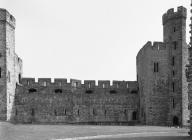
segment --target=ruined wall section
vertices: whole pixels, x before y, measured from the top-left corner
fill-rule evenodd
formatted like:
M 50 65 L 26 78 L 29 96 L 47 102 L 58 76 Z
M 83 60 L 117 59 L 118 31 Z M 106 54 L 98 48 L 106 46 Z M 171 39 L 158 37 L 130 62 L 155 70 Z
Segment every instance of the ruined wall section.
M 80 80 L 71 79 L 69 84 L 66 79 L 55 79 L 53 83 L 51 83 L 51 79 L 44 79 L 40 78 L 37 83 L 34 78 L 24 78 L 21 85 L 16 89 L 15 106 L 16 104 L 15 117 L 15 122 L 28 123 L 34 122 L 39 123 L 110 123 L 138 123 L 139 102 L 138 91 L 138 87 L 137 82 L 115 81 L 110 86 L 110 81 L 98 81 L 98 85 L 95 85 L 96 82 L 94 80 L 90 80 L 84 81 L 83 85 Z
M 168 59 L 167 61 L 168 53 L 168 49 L 164 43 L 160 42 L 154 42 L 152 45 L 152 42 L 147 42 L 144 46 L 139 52 L 137 56 L 137 71 L 138 81 L 140 100 L 140 119 L 143 124 L 152 125 L 167 125 L 168 115 L 169 110 L 168 105 L 169 101 L 168 86 L 167 88 L 168 82 Z M 157 65 L 158 69 L 153 67 L 157 67 L 153 65 Z

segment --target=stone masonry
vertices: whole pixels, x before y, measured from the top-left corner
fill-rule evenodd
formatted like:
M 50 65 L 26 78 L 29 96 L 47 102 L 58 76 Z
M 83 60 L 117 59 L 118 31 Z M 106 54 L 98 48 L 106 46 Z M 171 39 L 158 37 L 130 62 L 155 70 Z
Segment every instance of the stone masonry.
M 95 81 L 85 81 L 82 85 L 80 80 L 71 79 L 69 84 L 66 79 L 56 79 L 52 84 L 50 79 L 40 78 L 37 83 L 34 78 L 23 78 L 21 83 L 22 85 L 17 87 L 16 94 L 16 98 L 15 103 L 16 109 L 15 122 L 34 123 L 91 123 L 96 124 L 100 123 L 125 124 L 133 124 L 138 123 L 139 100 L 138 95 L 138 89 L 137 82 L 113 81 L 113 85 L 110 85 L 110 81 L 98 81 L 98 85 L 95 85 Z
M 185 72 L 185 67 L 188 62 L 188 50 L 186 40 L 186 18 L 187 12 L 186 8 L 182 7 L 178 7 L 176 12 L 174 12 L 174 9 L 169 9 L 163 16 L 163 42 L 155 42 L 152 44 L 151 42 L 147 42 L 144 46 L 139 52 L 137 56 L 137 74 L 139 87 L 140 97 L 140 106 L 141 104 L 140 113 L 140 118 L 142 123 L 149 125 L 176 125 L 187 126 L 189 118 L 188 102 L 187 83 Z
M 191 81 L 190 77 L 191 67 L 191 60 L 188 66 L 188 46 L 186 42 L 186 19 L 187 11 L 185 7 L 179 6 L 176 11 L 169 9 L 163 16 L 163 42 L 153 42 L 148 41 L 137 54 L 137 81 L 113 81 L 112 85 L 109 81 L 98 81 L 98 84 L 93 80 L 84 81 L 72 79 L 68 83 L 66 79 L 55 79 L 52 83 L 50 78 L 40 78 L 36 82 L 34 78 L 22 78 L 22 60 L 15 54 L 15 18 L 4 9 L 0 9 L 0 120 L 9 120 L 15 123 L 53 123 L 108 124 L 124 124 L 129 125 L 138 124 L 172 126 L 189 126 L 189 109 L 188 104 L 192 102 L 187 99 L 191 99 Z M 185 69 L 186 64 L 188 68 L 186 73 Z M 189 53 L 189 61 L 190 59 L 192 53 Z
M 13 107 L 14 97 L 15 93 L 16 83 L 19 82 L 19 78 L 17 77 L 21 77 L 22 71 L 22 62 L 20 58 L 15 54 L 15 19 L 9 12 L 4 9 L 0 9 L 0 120 L 10 120 L 11 115 Z

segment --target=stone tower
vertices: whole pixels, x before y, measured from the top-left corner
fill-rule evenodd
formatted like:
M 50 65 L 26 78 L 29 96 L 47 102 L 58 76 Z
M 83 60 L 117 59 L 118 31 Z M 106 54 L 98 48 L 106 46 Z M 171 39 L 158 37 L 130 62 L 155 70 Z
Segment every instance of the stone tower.
M 185 8 L 183 7 L 178 7 L 176 12 L 174 12 L 174 9 L 169 9 L 167 13 L 163 15 L 163 40 L 166 45 L 169 49 L 168 59 L 170 62 L 169 66 L 168 64 L 169 70 L 168 76 L 169 82 L 169 95 L 170 101 L 169 116 L 168 118 L 170 123 L 173 124 L 174 122 L 174 117 L 178 117 L 181 121 L 181 125 L 185 125 L 184 126 L 188 125 L 187 121 L 189 118 L 188 102 L 187 81 L 185 74 L 185 67 L 187 63 L 188 65 L 188 47 L 186 41 L 186 22 L 187 12 Z M 174 105 L 175 103 L 175 108 L 173 107 Z
M 140 117 L 142 122 L 149 125 L 187 125 L 188 115 L 189 113 L 188 108 L 187 83 L 185 75 L 185 66 L 188 61 L 188 53 L 186 41 L 186 19 L 187 13 L 186 8 L 181 6 L 177 8 L 177 12 L 173 9 L 169 9 L 163 16 L 163 42 L 153 42 L 155 43 L 148 42 L 139 52 L 137 56 L 137 66 L 138 80 L 140 91 L 140 103 L 141 107 L 140 112 Z
M 16 83 L 19 83 L 19 79 L 21 78 L 22 72 L 22 62 L 20 58 L 16 55 L 15 50 L 15 19 L 9 12 L 4 9 L 0 9 L 0 120 L 10 120 L 13 106 L 14 106 L 14 97 L 15 93 Z

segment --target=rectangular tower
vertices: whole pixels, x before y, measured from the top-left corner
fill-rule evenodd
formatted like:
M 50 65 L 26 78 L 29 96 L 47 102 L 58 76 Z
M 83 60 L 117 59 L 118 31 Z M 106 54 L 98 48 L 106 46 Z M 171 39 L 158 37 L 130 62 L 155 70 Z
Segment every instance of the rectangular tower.
M 15 93 L 16 83 L 19 83 L 19 78 L 21 78 L 22 72 L 22 62 L 20 58 L 16 56 L 15 49 L 15 19 L 9 12 L 4 9 L 0 9 L 0 120 L 10 120 L 13 111 L 12 109 L 14 105 L 14 97 Z
M 181 6 L 177 8 L 177 12 L 173 9 L 169 9 L 163 16 L 163 43 L 154 43 L 148 42 L 140 51 L 137 56 L 137 68 L 138 80 L 140 91 L 140 102 L 141 108 L 140 113 L 142 122 L 148 125 L 172 125 L 179 126 L 188 125 L 187 120 L 189 119 L 188 100 L 187 85 L 187 81 L 185 75 L 185 67 L 188 62 L 188 48 L 186 42 L 186 20 L 187 12 L 186 8 Z

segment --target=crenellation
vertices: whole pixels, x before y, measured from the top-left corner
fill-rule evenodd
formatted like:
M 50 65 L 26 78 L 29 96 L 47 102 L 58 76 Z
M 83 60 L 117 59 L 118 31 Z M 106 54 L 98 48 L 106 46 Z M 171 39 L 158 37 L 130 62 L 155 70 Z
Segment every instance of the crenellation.
M 110 81 L 108 80 L 99 80 L 98 83 L 98 87 L 101 88 L 105 88 L 103 89 L 108 88 L 110 87 Z
M 186 20 L 187 14 L 187 9 L 185 7 L 181 6 L 179 7 L 178 7 L 176 12 L 175 13 L 173 8 L 172 8 L 167 11 L 168 12 L 164 14 L 162 18 L 163 24 L 164 25 L 170 20 L 176 19 L 179 18 L 185 18 Z
M 84 86 L 86 89 L 95 88 L 96 86 L 96 81 L 94 80 L 84 80 Z
M 151 44 L 152 50 L 158 50 L 156 51 L 162 50 L 166 50 L 166 46 L 165 43 L 161 42 L 153 42 L 152 46 Z

